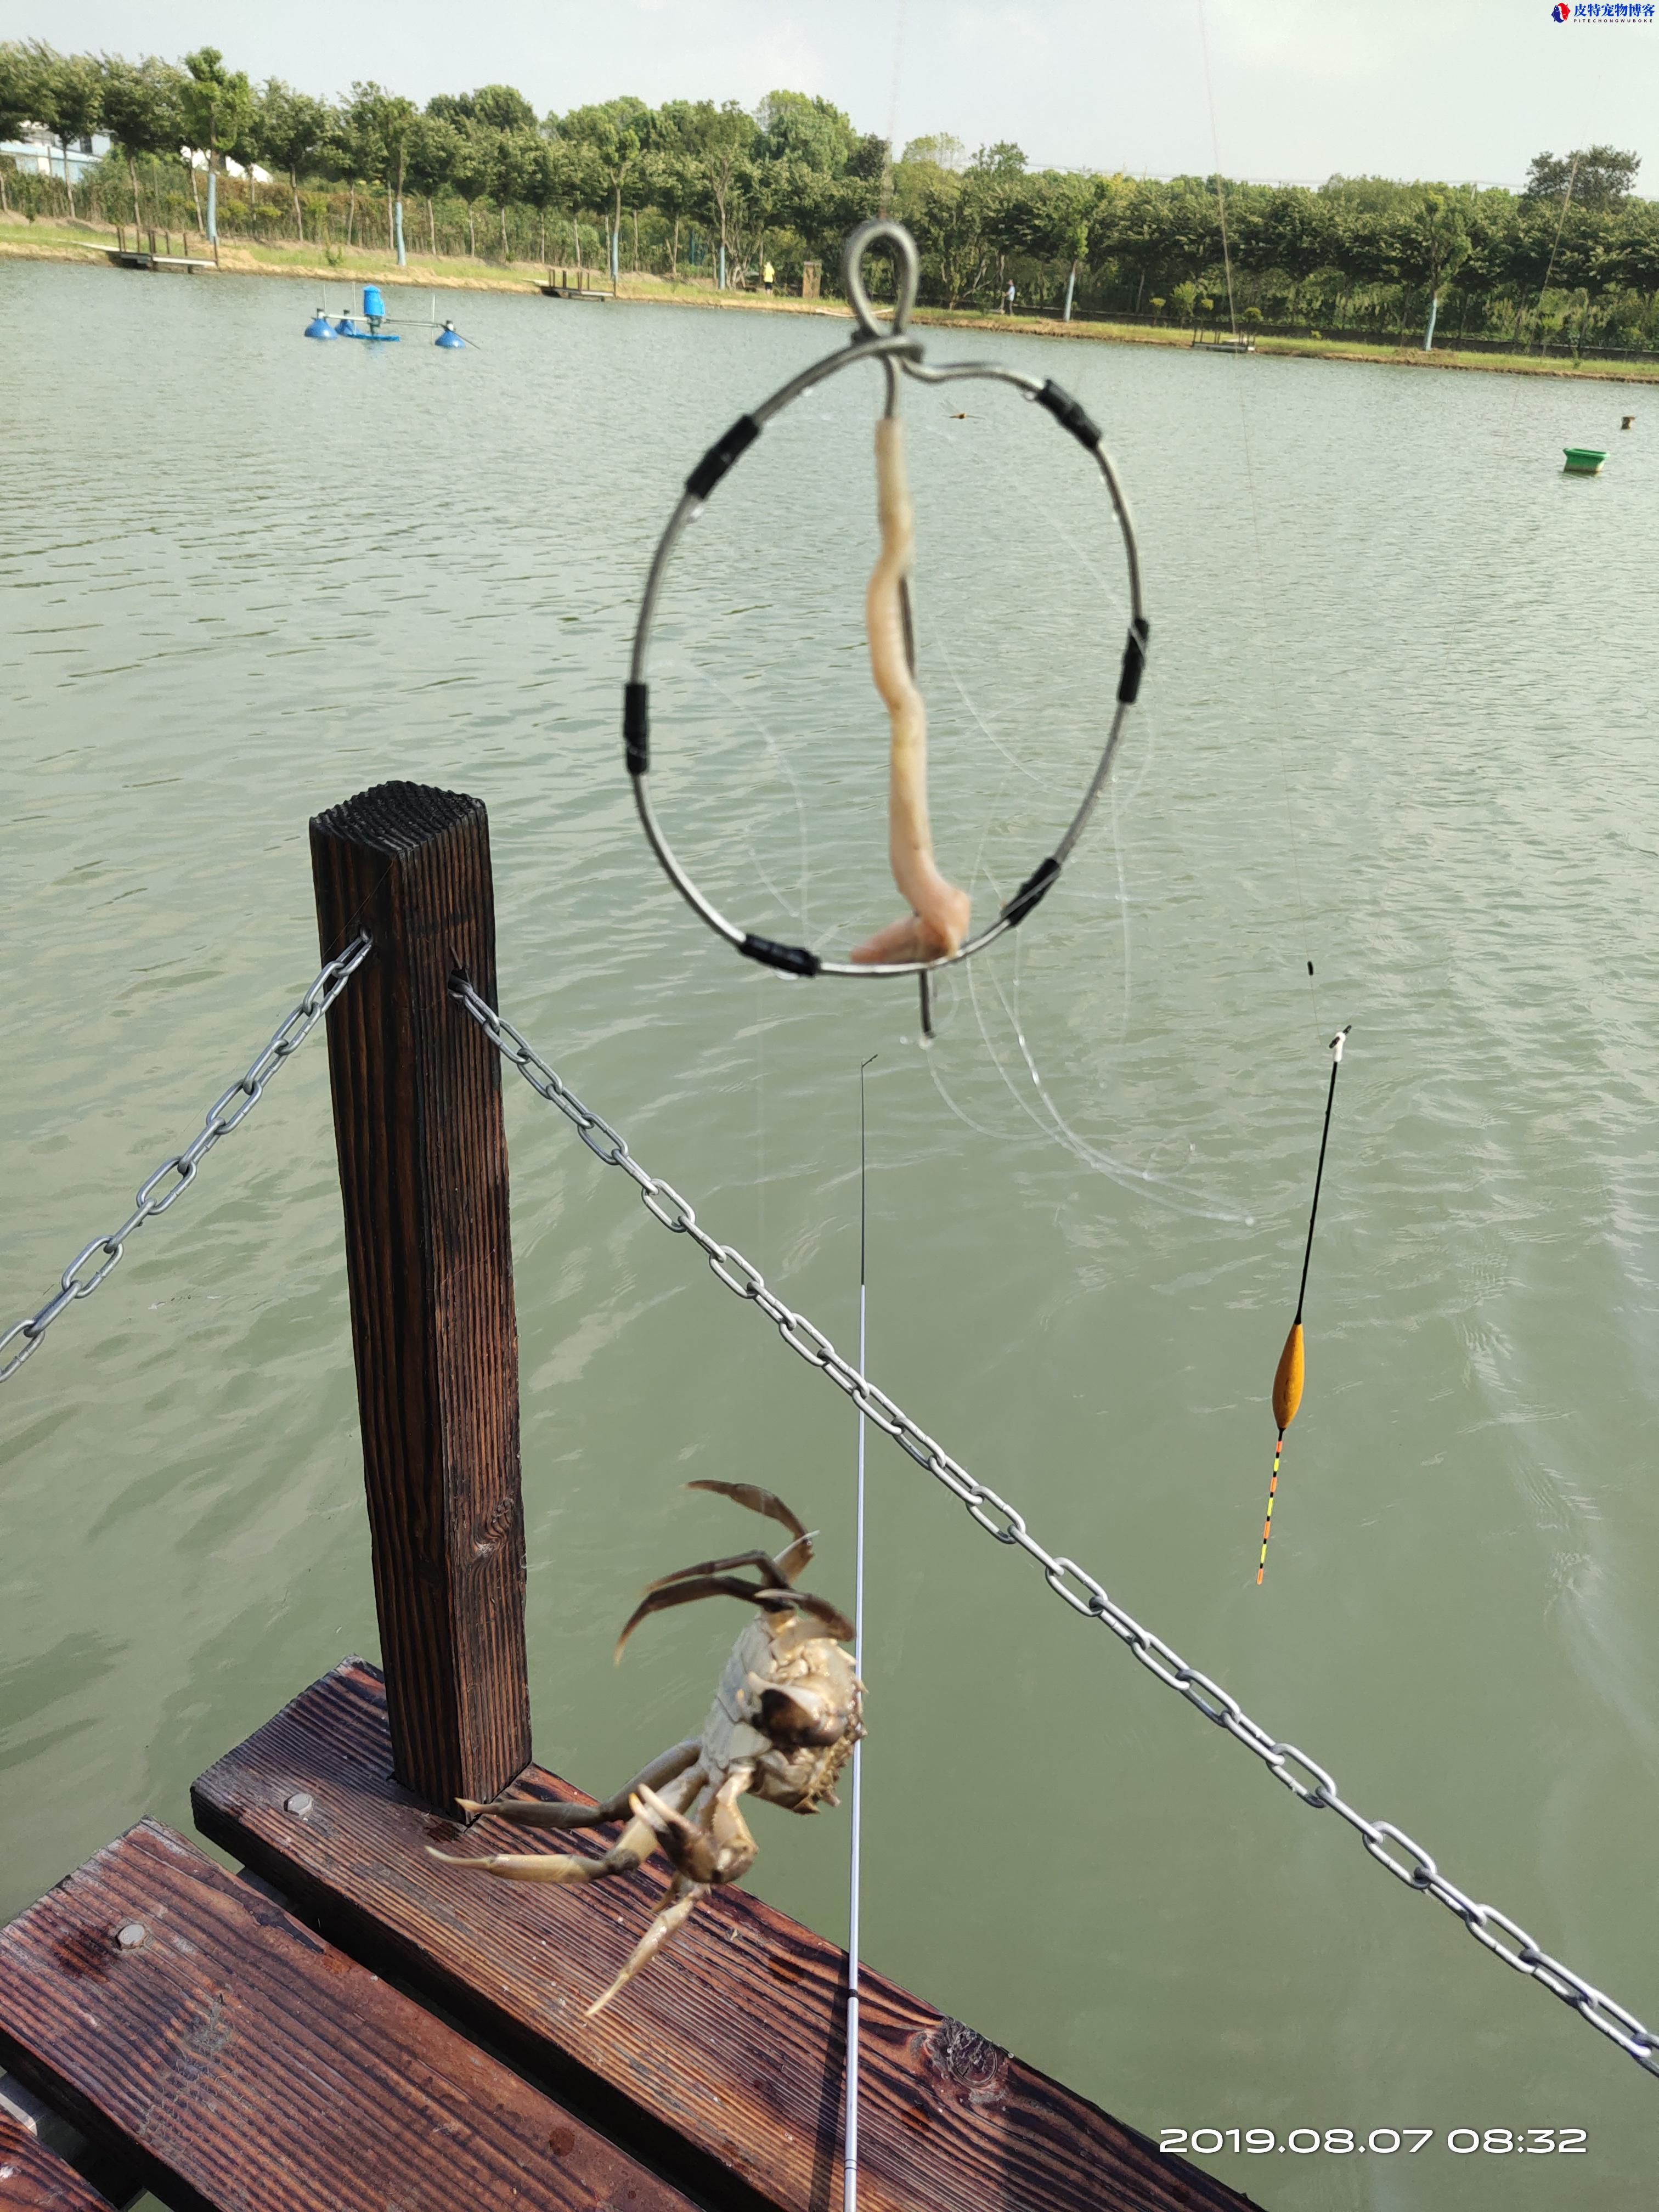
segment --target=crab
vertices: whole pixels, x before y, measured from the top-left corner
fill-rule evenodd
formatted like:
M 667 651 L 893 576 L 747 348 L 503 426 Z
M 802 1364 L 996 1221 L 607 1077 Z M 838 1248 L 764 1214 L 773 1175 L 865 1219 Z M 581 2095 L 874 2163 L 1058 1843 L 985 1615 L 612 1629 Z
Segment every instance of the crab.
M 457 1800 L 470 1818 L 486 1814 L 527 1828 L 576 1830 L 626 1820 L 617 1842 L 592 1858 L 544 1852 L 465 1856 L 428 1847 L 434 1858 L 502 1879 L 578 1885 L 632 1871 L 660 1847 L 674 1869 L 674 1881 L 641 1940 L 614 1981 L 586 2011 L 592 2019 L 659 1953 L 711 1889 L 742 1877 L 758 1850 L 738 1803 L 745 1794 L 804 1815 L 836 1803 L 835 1781 L 862 1735 L 862 1686 L 843 1644 L 854 1639 L 854 1626 L 827 1601 L 795 1589 L 795 1580 L 813 1555 L 812 1539 L 792 1510 L 769 1491 L 747 1484 L 702 1480 L 687 1487 L 713 1492 L 783 1524 L 793 1540 L 775 1556 L 757 1548 L 687 1567 L 651 1583 L 617 1638 L 617 1660 L 635 1627 L 651 1613 L 716 1595 L 733 1596 L 759 1609 L 736 1641 L 700 1735 L 663 1752 L 614 1796 L 594 1806 L 501 1797 L 488 1804 Z

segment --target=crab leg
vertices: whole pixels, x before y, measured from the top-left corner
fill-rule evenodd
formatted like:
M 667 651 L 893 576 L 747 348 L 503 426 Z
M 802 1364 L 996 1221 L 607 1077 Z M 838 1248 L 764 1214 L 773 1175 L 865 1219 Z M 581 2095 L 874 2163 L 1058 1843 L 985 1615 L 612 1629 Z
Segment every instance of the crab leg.
M 586 2017 L 591 2019 L 603 2009 L 655 1954 L 690 1916 L 707 1891 L 707 1886 L 691 1882 L 685 1875 L 680 1875 L 627 1962 L 608 1989 L 587 2009 Z
M 850 957 L 860 963 L 935 958 L 956 953 L 968 931 L 970 908 L 969 895 L 945 881 L 933 859 L 927 799 L 927 722 L 925 705 L 912 672 L 908 637 L 906 586 L 914 552 L 913 514 L 904 464 L 902 422 L 896 415 L 887 415 L 876 422 L 878 510 L 882 538 L 881 550 L 866 592 L 866 623 L 873 679 L 890 716 L 890 861 L 895 882 L 913 911 L 855 947 Z
M 779 1560 L 763 1550 L 755 1550 L 703 1561 L 659 1577 L 646 1586 L 646 1595 L 654 1594 L 694 1579 L 726 1574 L 739 1568 L 753 1567 L 763 1577 L 760 1587 L 787 1588 L 793 1577 L 787 1577 L 781 1571 Z
M 675 1746 L 655 1759 L 612 1796 L 592 1807 L 539 1800 L 500 1798 L 487 1804 L 462 1798 L 456 1801 L 471 1819 L 486 1813 L 520 1826 L 541 1829 L 569 1830 L 600 1826 L 628 1817 L 634 1793 L 644 1785 L 658 1790 L 685 1771 L 700 1753 L 700 1740 L 693 1738 Z
M 640 1813 L 636 1800 L 634 1817 L 630 1819 L 616 1844 L 600 1856 L 590 1858 L 551 1853 L 504 1853 L 477 1857 L 449 1854 L 428 1844 L 428 1854 L 444 1863 L 469 1868 L 501 1879 L 535 1883 L 581 1885 L 634 1870 L 658 1847 L 658 1832 L 652 1822 Z M 669 1784 L 659 1802 L 679 1814 L 704 1785 L 701 1765 L 694 1763 Z

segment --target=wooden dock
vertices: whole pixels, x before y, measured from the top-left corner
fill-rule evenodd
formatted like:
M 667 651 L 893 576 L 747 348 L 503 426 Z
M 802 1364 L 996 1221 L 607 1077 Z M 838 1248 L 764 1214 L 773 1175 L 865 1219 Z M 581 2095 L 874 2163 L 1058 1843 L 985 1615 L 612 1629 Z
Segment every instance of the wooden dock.
M 514 2206 L 528 2212 L 839 2212 L 847 1961 L 842 1950 L 734 1886 L 714 1893 L 675 1942 L 595 2021 L 586 2017 L 664 1895 L 664 1865 L 578 1888 L 472 1881 L 426 1855 L 464 1832 L 453 1800 L 501 1790 L 566 1802 L 581 1793 L 529 1761 L 516 1358 L 499 1058 L 449 994 L 457 969 L 494 1001 L 494 919 L 484 809 L 476 800 L 398 784 L 351 799 L 311 825 L 325 956 L 368 927 L 374 947 L 327 1019 L 378 1613 L 386 1672 L 348 1658 L 203 1775 L 191 1793 L 196 1826 L 246 1869 L 232 1875 L 179 1834 L 146 1819 L 0 1931 L 0 2063 L 88 2147 L 75 2166 L 0 2107 L 0 2212 L 89 2212 L 146 2188 L 182 2212 L 439 2212 Z M 866 1966 L 862 1970 L 860 2207 L 872 2212 L 1241 2212 L 1248 2200 Z M 616 1831 L 538 1838 L 484 1818 L 468 1846 L 602 1851 Z
M 568 283 L 569 270 L 560 270 L 556 276 L 550 268 L 547 280 L 538 288 L 544 295 L 554 298 L 592 301 L 605 301 L 611 296 L 609 292 L 589 287 L 586 283 L 586 270 L 576 272 L 577 283 Z
M 145 251 L 124 251 L 118 249 L 106 249 L 106 257 L 113 265 L 137 270 L 190 273 L 215 270 L 218 264 L 211 259 L 155 253 Z
M 137 270 L 190 273 L 217 270 L 216 252 L 207 258 L 190 254 L 191 232 L 181 233 L 179 252 L 173 252 L 173 234 L 166 230 L 159 234 L 161 242 L 158 248 L 156 230 L 133 230 L 130 245 L 126 228 L 118 225 L 118 246 L 104 250 L 112 265 Z

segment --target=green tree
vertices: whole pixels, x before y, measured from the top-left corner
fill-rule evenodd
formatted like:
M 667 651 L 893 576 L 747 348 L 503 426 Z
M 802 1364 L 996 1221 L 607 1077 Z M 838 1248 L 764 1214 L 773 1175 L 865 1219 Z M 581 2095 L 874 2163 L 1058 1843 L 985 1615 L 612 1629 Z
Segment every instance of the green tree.
M 1415 277 L 1434 300 L 1468 257 L 1471 246 L 1469 220 L 1471 194 L 1467 188 L 1418 187 L 1406 210 L 1398 231 L 1402 272 Z
M 377 163 L 378 149 L 362 127 L 362 118 L 347 106 L 330 109 L 327 137 L 319 163 L 331 178 L 346 181 L 349 188 L 346 243 L 349 247 L 355 245 L 356 212 L 359 191 L 368 182 Z
M 34 71 L 27 50 L 18 41 L 0 42 L 0 140 L 16 140 L 27 125 L 38 119 L 33 114 Z M 6 176 L 11 166 L 9 160 L 0 160 L 0 211 L 10 211 L 6 192 Z
M 226 70 L 221 51 L 206 46 L 185 57 L 185 78 L 181 82 L 181 107 L 185 143 L 207 156 L 210 171 L 219 171 L 228 153 L 246 133 L 253 111 L 254 96 L 246 73 Z
M 473 120 L 466 120 L 457 129 L 450 183 L 466 208 L 470 256 L 477 258 L 476 211 L 477 202 L 489 193 L 494 173 L 494 135 Z
M 701 188 L 701 210 L 718 234 L 722 271 L 727 260 L 734 228 L 740 216 L 750 167 L 761 136 L 754 119 L 734 100 L 720 106 L 706 101 L 665 103 L 659 119 L 684 151 Z
M 537 133 L 522 134 L 520 191 L 525 200 L 540 216 L 540 259 L 548 262 L 547 235 L 548 218 L 574 204 L 577 163 L 572 149 Z
M 25 125 L 39 120 L 33 111 L 36 91 L 36 69 L 30 50 L 19 41 L 0 41 L 0 136 L 9 141 L 17 138 Z
M 1638 201 L 1624 208 L 1617 233 L 1609 242 L 1609 251 L 1620 281 L 1650 301 L 1659 291 L 1659 204 Z
M 642 187 L 649 203 L 670 226 L 670 280 L 678 283 L 681 223 L 696 213 L 701 203 L 701 179 L 694 164 L 678 147 L 659 147 L 645 159 Z
M 322 157 L 329 138 L 330 112 L 324 101 L 297 91 L 279 79 L 269 79 L 258 96 L 253 130 L 254 143 L 260 163 L 289 177 L 297 238 L 304 241 L 303 214 L 299 194 L 300 176 L 313 173 Z
M 756 118 L 761 137 L 760 153 L 768 161 L 794 161 L 823 175 L 836 178 L 843 173 L 860 140 L 849 117 L 825 99 L 795 91 L 775 90 L 766 94 L 757 108 Z
M 70 152 L 76 141 L 88 138 L 100 120 L 105 72 L 90 56 L 62 56 L 44 41 L 30 41 L 26 52 L 32 57 L 30 97 L 35 112 L 32 119 L 44 126 L 58 141 L 62 151 L 65 185 L 70 217 L 75 216 L 74 188 L 70 168 Z
M 960 138 L 950 133 L 937 133 L 920 137 L 906 143 L 902 158 L 904 165 L 932 165 L 948 171 L 960 172 L 968 166 L 967 149 Z
M 1300 321 L 1303 291 L 1311 277 L 1331 264 L 1336 240 L 1330 206 L 1315 193 L 1301 186 L 1275 190 L 1243 228 L 1237 245 L 1243 266 L 1281 271 L 1291 282 L 1290 313 L 1291 321 Z
M 538 117 L 529 101 L 514 88 L 502 83 L 483 86 L 469 95 L 472 118 L 487 129 L 501 131 L 535 131 Z
M 501 257 L 505 263 L 512 259 L 507 226 L 507 206 L 531 201 L 537 183 L 540 154 L 545 143 L 535 129 L 521 129 L 489 132 L 490 149 L 490 191 L 497 204 Z
M 887 141 L 876 134 L 866 134 L 858 139 L 848 160 L 845 173 L 847 178 L 865 183 L 879 185 L 890 170 L 890 147 Z
M 240 125 L 226 150 L 228 159 L 241 168 L 246 188 L 251 224 L 257 229 L 258 188 L 257 169 L 261 163 L 258 135 L 258 96 L 255 92 L 241 119 Z
M 1522 197 L 1528 201 L 1564 204 L 1570 198 L 1574 204 L 1601 212 L 1620 208 L 1631 195 L 1640 164 L 1639 155 L 1601 143 L 1559 157 L 1546 152 L 1534 157 Z
M 1064 311 L 1066 320 L 1070 317 L 1078 268 L 1088 259 L 1092 227 L 1102 209 L 1110 205 L 1110 191 L 1105 179 L 1093 177 L 1051 173 L 1031 181 L 1035 188 L 1026 197 L 1027 216 L 1024 242 L 1040 258 L 1067 263 Z
M 428 220 L 429 249 L 435 258 L 438 249 L 435 228 L 435 198 L 452 185 L 460 150 L 459 133 L 455 125 L 428 108 L 410 127 L 406 143 L 406 172 L 410 187 L 425 200 Z
M 607 102 L 576 109 L 559 119 L 550 116 L 549 125 L 562 139 L 586 149 L 612 204 L 613 236 L 619 240 L 624 192 L 649 142 L 653 118 L 646 103 L 634 96 L 623 96 Z
M 966 176 L 929 159 L 912 163 L 907 158 L 896 171 L 895 187 L 897 211 L 914 234 L 921 259 L 924 286 L 950 308 L 986 287 L 989 278 L 991 249 L 982 232 L 981 201 Z
M 989 146 L 980 146 L 969 167 L 976 173 L 1007 179 L 1023 175 L 1027 169 L 1027 158 L 1022 149 L 1012 142 L 998 142 Z
M 180 103 L 180 74 L 177 69 L 152 57 L 137 64 L 107 55 L 103 59 L 104 85 L 101 105 L 101 124 L 128 166 L 135 228 L 142 222 L 137 162 L 142 158 L 177 158 L 185 138 Z
M 345 113 L 346 125 L 358 152 L 365 179 L 381 186 L 386 193 L 388 250 L 395 245 L 393 204 L 403 198 L 409 137 L 419 113 L 412 100 L 391 94 L 374 81 L 354 82 Z

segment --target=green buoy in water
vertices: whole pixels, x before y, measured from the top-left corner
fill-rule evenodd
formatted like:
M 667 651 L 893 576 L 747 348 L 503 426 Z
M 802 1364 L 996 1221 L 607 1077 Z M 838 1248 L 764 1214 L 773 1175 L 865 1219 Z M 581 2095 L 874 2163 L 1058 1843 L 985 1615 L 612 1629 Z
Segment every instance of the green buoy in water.
M 1592 476 L 1600 472 L 1607 457 L 1606 451 L 1579 447 L 1564 448 L 1565 457 L 1564 472 Z

